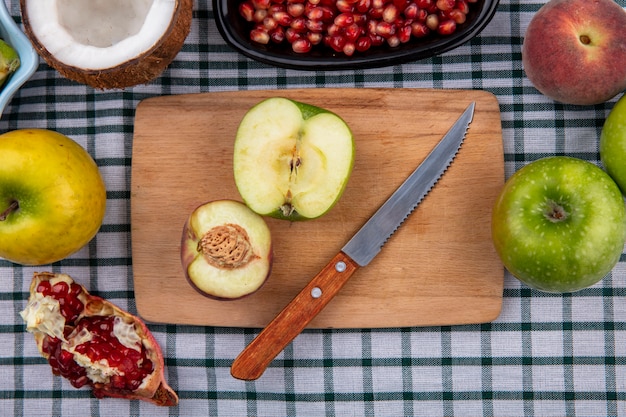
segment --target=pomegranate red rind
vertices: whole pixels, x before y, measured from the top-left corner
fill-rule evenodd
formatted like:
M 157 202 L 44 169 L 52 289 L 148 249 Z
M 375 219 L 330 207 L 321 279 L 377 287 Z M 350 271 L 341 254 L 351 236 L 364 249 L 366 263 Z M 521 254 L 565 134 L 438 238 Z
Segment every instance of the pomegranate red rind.
M 92 295 L 82 286 L 74 282 L 67 274 L 35 273 L 30 288 L 30 295 L 27 306 L 21 314 L 27 324 L 27 330 L 33 334 L 39 350 L 43 357 L 47 359 L 55 375 L 61 375 L 70 381 L 74 387 L 91 386 L 94 396 L 101 398 L 106 396 L 113 397 L 144 400 L 160 406 L 172 406 L 178 404 L 178 396 L 164 380 L 164 361 L 160 347 L 142 320 L 102 298 Z

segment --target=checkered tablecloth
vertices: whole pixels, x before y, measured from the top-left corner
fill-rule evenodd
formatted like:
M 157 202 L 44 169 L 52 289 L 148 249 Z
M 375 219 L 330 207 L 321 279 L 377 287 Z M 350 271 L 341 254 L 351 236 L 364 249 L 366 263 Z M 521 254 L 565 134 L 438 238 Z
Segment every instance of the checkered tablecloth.
M 153 324 L 149 326 L 165 353 L 166 377 L 180 396 L 180 406 L 162 409 L 140 401 L 93 398 L 89 390 L 76 390 L 66 381 L 53 376 L 18 314 L 24 307 L 33 271 L 43 269 L 18 266 L 0 259 L 0 415 L 7 416 L 342 416 L 626 416 L 626 261 L 624 257 L 609 276 L 591 288 L 573 294 L 553 295 L 532 291 L 506 273 L 502 314 L 492 323 L 440 327 L 343 330 L 307 330 L 282 352 L 257 382 L 236 381 L 228 374 L 231 362 L 258 331 L 249 329 Z M 44 269 L 68 273 L 92 291 L 135 313 L 133 269 L 130 247 L 130 190 L 134 111 L 140 100 L 158 95 L 239 90 L 335 87 L 375 87 L 481 89 L 494 93 L 500 105 L 507 177 L 526 163 L 546 155 L 565 154 L 599 163 L 598 139 L 604 120 L 617 99 L 598 106 L 579 107 L 558 104 L 539 94 L 524 75 L 521 60 L 521 46 L 526 27 L 544 0 L 501 0 L 495 17 L 479 36 L 453 51 L 422 61 L 377 69 L 335 72 L 311 72 L 280 69 L 249 60 L 228 47 L 218 33 L 210 0 L 195 0 L 191 32 L 177 58 L 161 77 L 150 84 L 119 91 L 100 91 L 66 80 L 42 61 L 36 73 L 8 105 L 0 121 L 0 131 L 34 127 L 57 130 L 79 141 L 97 161 L 107 185 L 108 209 L 101 231 L 89 245 L 75 255 Z M 21 23 L 18 0 L 4 0 L 17 22 Z M 626 0 L 617 0 L 625 8 Z

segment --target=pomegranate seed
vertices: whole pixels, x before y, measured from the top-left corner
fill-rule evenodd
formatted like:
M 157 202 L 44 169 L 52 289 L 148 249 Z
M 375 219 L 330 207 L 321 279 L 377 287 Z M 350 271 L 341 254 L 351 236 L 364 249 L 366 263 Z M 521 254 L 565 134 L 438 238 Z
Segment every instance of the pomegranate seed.
M 324 14 L 322 7 L 315 7 L 306 12 L 306 16 L 308 19 L 315 20 L 320 20 L 323 18 Z
M 307 38 L 312 45 L 317 45 L 321 43 L 323 39 L 323 36 L 321 32 L 308 32 L 307 34 Z
M 285 37 L 285 31 L 283 27 L 280 26 L 275 29 L 269 33 L 269 36 L 272 42 L 276 43 L 280 43 L 284 41 Z
M 382 20 L 388 23 L 393 23 L 397 20 L 399 16 L 399 12 L 396 6 L 392 3 L 390 3 L 383 9 Z
M 284 11 L 278 11 L 272 15 L 272 18 L 276 21 L 278 25 L 283 26 L 289 26 L 293 20 L 293 16 L 292 16 L 288 13 Z
M 259 29 L 255 29 L 250 32 L 250 39 L 254 42 L 261 44 L 268 44 L 269 42 L 269 34 L 264 30 Z
M 385 3 L 385 1 L 383 0 L 372 0 L 372 8 L 377 9 L 381 9 L 384 7 Z
M 389 38 L 391 36 L 395 34 L 396 30 L 395 26 L 387 22 L 379 22 L 376 27 L 376 31 L 375 33 L 385 38 Z
M 302 16 L 305 10 L 305 8 L 304 4 L 300 3 L 289 3 L 287 6 L 287 11 L 290 16 L 294 17 L 298 17 Z
M 335 50 L 337 52 L 343 52 L 343 48 L 346 42 L 344 37 L 340 36 L 331 36 L 329 40 L 329 46 Z
M 327 34 L 332 37 L 340 35 L 341 31 L 341 28 L 337 25 L 333 23 L 327 28 Z
M 76 388 L 80 388 L 87 384 L 89 381 L 88 377 L 86 375 L 82 375 L 80 376 L 79 376 L 75 379 L 71 381 L 72 385 Z
M 361 36 L 363 37 L 358 38 L 356 42 L 355 43 L 355 49 L 360 52 L 363 52 L 371 48 L 372 43 L 370 38 L 365 36 Z
M 393 48 L 398 46 L 400 45 L 400 41 L 398 36 L 394 35 L 387 38 L 387 42 L 389 46 Z
M 376 29 L 379 22 L 378 22 L 374 20 L 369 20 L 367 23 L 366 32 L 369 34 L 376 34 Z
M 70 287 L 71 296 L 72 295 L 76 297 L 83 292 L 82 287 L 79 285 L 75 283 L 72 283 Z
M 416 3 L 412 2 L 413 3 L 408 4 L 404 10 L 403 15 L 408 19 L 415 19 L 418 17 L 420 9 L 419 8 Z
M 438 9 L 444 11 L 450 10 L 455 7 L 456 0 L 436 0 L 436 5 Z
M 370 18 L 375 19 L 382 19 L 384 8 L 380 7 L 382 8 L 371 8 L 367 13 Z
M 368 19 L 367 15 L 358 13 L 355 13 L 354 15 L 353 13 L 354 23 L 360 26 L 364 26 L 368 21 Z
M 255 7 L 254 6 L 250 1 L 245 1 L 239 5 L 239 12 L 240 14 L 246 21 L 251 22 L 254 20 Z
M 427 17 L 425 22 L 427 27 L 431 30 L 436 31 L 439 25 L 439 17 L 435 14 L 429 14 Z
M 456 28 L 456 22 L 453 20 L 449 19 L 440 23 L 437 29 L 437 32 L 441 35 L 449 35 L 455 32 Z
M 398 38 L 401 43 L 405 43 L 409 41 L 411 37 L 412 31 L 411 25 L 407 25 L 402 27 L 397 31 L 397 34 Z
M 51 287 L 51 285 L 49 281 L 44 281 L 40 283 L 39 283 L 37 287 L 36 291 L 41 293 L 45 295 L 49 295 L 47 293 L 50 291 Z
M 54 285 L 53 285 L 51 289 L 53 294 L 58 295 L 63 295 L 68 293 L 69 289 L 69 285 L 65 282 L 61 281 Z
M 307 27 L 306 26 L 306 19 L 302 17 L 297 17 L 299 18 L 294 18 L 289 26 L 292 29 L 297 32 L 302 32 L 306 31 Z
M 286 11 L 285 5 L 281 4 L 277 4 L 273 3 L 268 9 L 268 13 L 271 15 L 278 12 L 282 12 Z
M 347 56 L 352 56 L 354 53 L 356 48 L 354 43 L 352 42 L 346 42 L 346 43 L 343 48 L 342 52 Z
M 285 39 L 288 43 L 292 44 L 299 39 L 303 38 L 303 32 L 301 32 L 297 31 L 290 27 L 290 28 L 286 29 L 285 34 Z
M 371 6 L 371 0 L 359 0 L 356 4 L 356 11 L 360 13 L 367 13 Z
M 304 38 L 299 38 L 301 39 L 298 39 L 292 43 L 292 50 L 297 53 L 305 53 L 309 52 L 312 48 L 312 46 L 309 40 Z
M 354 18 L 352 14 L 350 13 L 342 13 L 338 15 L 337 15 L 334 20 L 334 24 L 340 27 L 344 28 L 354 23 Z
M 269 32 L 277 27 L 278 27 L 278 22 L 274 19 L 270 17 L 266 17 L 263 21 L 262 23 L 265 30 Z
M 256 22 L 262 22 L 268 14 L 268 11 L 265 9 L 257 9 L 254 14 L 253 17 L 253 21 Z
M 459 9 L 461 11 L 465 14 L 467 15 L 469 12 L 470 11 L 468 1 L 466 0 L 457 0 L 455 6 L 455 8 Z
M 434 0 L 416 0 L 418 7 L 422 9 L 431 9 L 434 3 Z
M 321 32 L 324 30 L 325 26 L 324 22 L 323 22 L 319 20 L 307 20 L 306 22 L 306 26 L 309 31 L 314 32 Z
M 352 25 L 348 26 L 345 30 L 345 36 L 347 41 L 350 42 L 354 42 L 360 37 L 362 33 L 362 29 L 358 25 L 353 23 Z
M 374 46 L 379 46 L 384 44 L 386 39 L 381 36 L 373 33 L 369 35 L 369 36 L 371 40 L 371 45 Z
M 254 5 L 255 9 L 268 9 L 270 6 L 270 0 L 251 0 L 251 3 Z
M 448 13 L 449 18 L 453 20 L 456 24 L 461 24 L 465 22 L 466 20 L 466 14 L 465 14 L 460 10 L 455 8 L 455 9 L 450 10 Z
M 337 0 L 336 5 L 337 8 L 339 12 L 344 13 L 351 13 L 354 11 L 354 7 L 352 3 L 346 0 Z

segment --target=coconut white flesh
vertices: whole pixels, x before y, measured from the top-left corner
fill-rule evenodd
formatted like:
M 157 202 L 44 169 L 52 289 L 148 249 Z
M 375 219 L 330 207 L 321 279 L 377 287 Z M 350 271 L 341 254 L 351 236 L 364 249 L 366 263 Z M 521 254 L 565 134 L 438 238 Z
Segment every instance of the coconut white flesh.
M 174 15 L 176 0 L 29 0 L 26 4 L 31 29 L 42 45 L 59 61 L 70 66 L 91 70 L 114 68 L 143 54 L 151 48 L 166 34 Z

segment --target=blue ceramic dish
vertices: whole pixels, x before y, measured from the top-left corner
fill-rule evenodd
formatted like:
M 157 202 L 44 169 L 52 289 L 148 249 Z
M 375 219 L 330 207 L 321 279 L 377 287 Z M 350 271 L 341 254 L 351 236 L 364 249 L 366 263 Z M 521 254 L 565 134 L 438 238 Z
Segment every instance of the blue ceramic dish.
M 384 46 L 372 48 L 364 53 L 356 53 L 351 57 L 335 53 L 329 48 L 318 49 L 306 54 L 298 54 L 293 52 L 288 44 L 261 45 L 253 42 L 249 39 L 251 24 L 247 22 L 239 15 L 238 6 L 242 0 L 213 0 L 213 9 L 218 29 L 226 42 L 239 52 L 248 57 L 264 63 L 280 67 L 303 70 L 338 70 L 382 67 L 424 59 L 449 51 L 463 44 L 481 32 L 490 21 L 495 13 L 500 0 L 480 0 L 471 6 L 471 10 L 465 23 L 458 26 L 456 32 L 449 36 L 434 36 L 427 39 L 416 39 L 394 48 Z
M 17 71 L 12 74 L 0 90 L 0 116 L 13 96 L 22 85 L 31 77 L 38 67 L 39 61 L 39 57 L 26 36 L 17 25 L 8 11 L 4 2 L 0 2 L 0 37 L 17 51 L 20 59 L 20 66 Z

